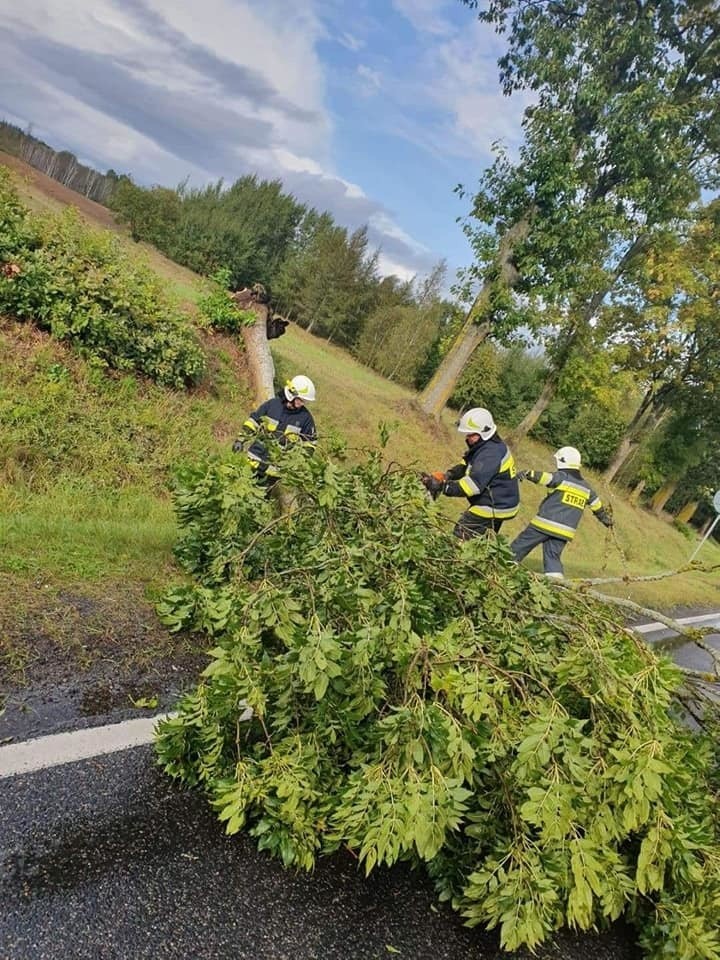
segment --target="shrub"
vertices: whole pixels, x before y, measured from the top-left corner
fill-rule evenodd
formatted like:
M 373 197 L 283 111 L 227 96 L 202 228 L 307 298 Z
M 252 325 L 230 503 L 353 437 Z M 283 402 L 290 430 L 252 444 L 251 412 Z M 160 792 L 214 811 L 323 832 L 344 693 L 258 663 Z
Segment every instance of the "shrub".
M 204 354 L 190 326 L 165 293 L 157 276 L 145 265 L 125 253 L 118 239 L 109 233 L 88 229 L 73 210 L 45 218 L 34 218 L 21 206 L 6 174 L 0 176 L 0 259 L 8 268 L 0 271 L 0 313 L 34 323 L 113 368 L 138 371 L 165 385 L 179 387 L 199 381 L 205 366 Z
M 458 409 L 465 409 L 475 406 L 485 406 L 492 410 L 496 420 L 512 427 L 519 423 L 532 406 L 541 390 L 546 373 L 545 364 L 542 358 L 533 356 L 518 346 L 502 349 L 487 341 L 477 349 L 463 372 L 450 400 L 451 405 Z
M 499 927 L 504 947 L 535 946 L 563 924 L 587 929 L 625 915 L 639 925 L 648 957 L 720 957 L 720 882 L 717 811 L 710 796 L 711 744 L 679 723 L 673 699 L 681 680 L 678 669 L 633 637 L 613 612 L 584 595 L 549 584 L 513 562 L 503 539 L 489 538 L 458 545 L 412 474 L 384 468 L 377 453 L 357 467 L 342 469 L 318 454 L 313 459 L 294 449 L 282 459 L 293 509 L 277 518 L 243 461 L 222 460 L 195 468 L 182 476 L 176 499 L 182 534 L 177 555 L 195 583 L 172 590 L 159 609 L 171 628 L 203 630 L 211 640 L 210 661 L 196 690 L 180 702 L 177 715 L 161 724 L 156 750 L 167 773 L 204 790 L 230 835 L 244 828 L 285 864 L 310 869 L 317 856 L 344 846 L 355 852 L 366 871 L 402 860 L 425 865 L 442 898 L 451 900 L 469 923 Z
M 201 315 L 213 329 L 230 334 L 237 334 L 243 327 L 252 325 L 257 320 L 253 312 L 240 309 L 229 294 L 230 271 L 224 268 L 215 272 L 210 278 L 212 286 L 209 292 L 198 300 L 198 305 Z

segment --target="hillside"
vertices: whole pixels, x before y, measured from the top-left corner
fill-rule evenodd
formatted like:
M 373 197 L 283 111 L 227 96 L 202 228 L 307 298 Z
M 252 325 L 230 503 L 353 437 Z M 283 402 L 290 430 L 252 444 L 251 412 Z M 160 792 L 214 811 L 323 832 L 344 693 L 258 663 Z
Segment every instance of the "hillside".
M 13 679 L 42 675 L 46 660 L 58 657 L 70 670 L 102 660 L 118 665 L 180 655 L 186 648 L 158 627 L 149 600 L 179 575 L 171 554 L 175 531 L 168 485 L 174 466 L 228 447 L 250 403 L 242 354 L 231 338 L 203 334 L 212 370 L 199 388 L 177 393 L 129 375 L 109 374 L 32 327 L 4 319 L 0 326 L 0 517 L 0 583 L 0 655 L 6 675 Z M 428 422 L 413 406 L 411 393 L 357 363 L 345 352 L 295 327 L 273 345 L 280 381 L 295 372 L 309 373 L 318 385 L 319 400 L 314 411 L 321 433 L 345 437 L 350 459 L 375 442 L 380 421 L 392 428 L 388 457 L 406 466 L 436 469 L 456 462 L 463 447 L 447 411 L 442 425 Z M 631 575 L 649 575 L 683 565 L 694 544 L 669 523 L 627 503 L 621 490 L 598 485 L 599 494 L 614 505 L 618 533 Z M 720 605 L 720 583 L 717 575 L 694 573 L 658 582 L 614 585 L 608 588 L 657 607 Z M 588 516 L 566 554 L 568 577 L 621 576 L 625 570 L 622 558 L 599 524 Z M 37 209 L 76 205 L 87 222 L 122 233 L 106 209 L 75 194 L 13 158 L 0 158 L 22 176 L 22 196 Z M 144 247 L 149 262 L 181 301 L 192 302 L 201 287 L 200 278 Z M 552 451 L 528 440 L 515 451 L 520 467 L 550 467 Z M 522 516 L 504 528 L 513 537 L 532 514 L 542 494 L 538 488 L 524 484 Z M 720 549 L 714 545 L 703 548 L 704 561 L 720 563 Z M 459 512 L 460 503 L 445 501 L 441 506 L 450 519 Z M 526 561 L 539 570 L 539 556 Z M 144 249 L 127 238 L 128 248 Z

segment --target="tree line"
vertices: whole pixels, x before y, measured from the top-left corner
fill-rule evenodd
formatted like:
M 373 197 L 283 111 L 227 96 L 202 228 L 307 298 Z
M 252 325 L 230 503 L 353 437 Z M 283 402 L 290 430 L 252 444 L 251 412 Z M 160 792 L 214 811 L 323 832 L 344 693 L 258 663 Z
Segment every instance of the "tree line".
M 176 188 L 139 186 L 128 177 L 121 177 L 108 203 L 136 239 L 152 243 L 170 258 L 208 277 L 222 271 L 231 290 L 261 282 L 271 295 L 276 310 L 314 334 L 347 349 L 384 376 L 412 387 L 422 382 L 454 307 L 443 295 L 445 264 L 440 262 L 426 277 L 407 280 L 381 275 L 378 266 L 379 251 L 371 248 L 366 226 L 351 231 L 338 224 L 330 214 L 307 206 L 285 190 L 280 180 L 269 181 L 248 174 L 227 185 L 221 180 L 198 189 L 183 183 Z
M 31 127 L 25 131 L 18 127 L 0 119 L 0 150 L 15 156 L 71 189 L 101 204 L 105 204 L 113 193 L 119 176 L 111 169 L 104 174 L 97 170 L 80 162 L 74 153 L 64 150 L 58 151 L 33 135 Z
M 371 249 L 366 228 L 349 231 L 284 191 L 282 183 L 245 175 L 227 187 L 222 181 L 200 188 L 139 187 L 128 177 L 119 177 L 108 201 L 136 238 L 152 242 L 173 259 L 207 275 L 223 267 L 233 288 L 262 281 L 283 313 L 308 330 L 346 348 L 383 375 L 420 390 L 419 403 L 428 414 L 437 416 L 448 401 L 458 407 L 484 402 L 511 428 L 515 439 L 531 434 L 554 444 L 574 443 L 606 478 L 632 487 L 635 497 L 651 496 L 653 509 L 671 508 L 684 520 L 706 518 L 708 492 L 720 485 L 720 319 L 720 201 L 715 196 L 720 179 L 720 28 L 716 0 L 536 0 L 488 0 L 477 15 L 501 36 L 500 83 L 506 95 L 532 90 L 533 104 L 525 111 L 518 157 L 499 149 L 474 190 L 462 191 L 470 210 L 463 227 L 473 249 L 474 263 L 460 275 L 455 302 L 443 297 L 444 265 L 440 264 L 427 278 L 408 282 L 378 274 L 378 252 Z

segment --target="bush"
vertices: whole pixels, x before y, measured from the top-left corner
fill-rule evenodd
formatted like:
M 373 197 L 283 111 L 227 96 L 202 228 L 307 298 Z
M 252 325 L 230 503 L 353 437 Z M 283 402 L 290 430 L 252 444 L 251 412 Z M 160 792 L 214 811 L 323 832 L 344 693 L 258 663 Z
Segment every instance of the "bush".
M 475 406 L 485 406 L 492 410 L 495 419 L 511 427 L 516 426 L 530 409 L 540 393 L 546 373 L 545 364 L 542 358 L 532 356 L 520 347 L 501 349 L 487 342 L 478 348 L 463 372 L 450 401 L 451 405 L 457 409 L 465 409 Z
M 6 174 L 0 175 L 0 313 L 34 323 L 113 368 L 138 371 L 165 385 L 179 387 L 199 381 L 205 367 L 205 356 L 189 324 L 167 297 L 157 276 L 147 266 L 125 254 L 117 237 L 85 227 L 73 209 L 47 218 L 34 218 L 21 206 Z
M 532 430 L 533 437 L 555 448 L 570 444 L 581 451 L 584 464 L 591 468 L 602 469 L 609 463 L 625 431 L 625 422 L 619 415 L 597 403 L 579 405 L 557 398 L 550 405 L 539 422 Z
M 449 899 L 469 923 L 499 926 L 503 947 L 534 946 L 565 924 L 587 929 L 625 915 L 641 927 L 643 944 L 651 958 L 720 957 L 720 883 L 717 810 L 710 795 L 711 744 L 683 728 L 673 707 L 680 672 L 631 635 L 614 613 L 586 596 L 555 586 L 514 564 L 503 539 L 488 538 L 458 545 L 412 474 L 384 468 L 377 453 L 357 467 L 342 469 L 318 454 L 312 459 L 293 449 L 282 460 L 294 506 L 286 516 L 276 518 L 244 461 L 214 461 L 184 474 L 176 498 L 182 535 L 177 555 L 195 583 L 171 590 L 159 610 L 171 628 L 203 630 L 211 640 L 210 661 L 196 690 L 180 702 L 177 715 L 161 724 L 156 750 L 167 773 L 205 791 L 229 834 L 245 829 L 285 864 L 310 869 L 318 855 L 347 846 L 368 871 L 403 860 L 425 865 L 443 899 Z
M 244 327 L 252 325 L 256 320 L 255 314 L 251 311 L 241 310 L 233 300 L 229 294 L 230 274 L 229 269 L 224 268 L 215 272 L 210 278 L 212 286 L 209 292 L 198 300 L 198 305 L 201 315 L 212 328 L 221 332 L 236 334 Z

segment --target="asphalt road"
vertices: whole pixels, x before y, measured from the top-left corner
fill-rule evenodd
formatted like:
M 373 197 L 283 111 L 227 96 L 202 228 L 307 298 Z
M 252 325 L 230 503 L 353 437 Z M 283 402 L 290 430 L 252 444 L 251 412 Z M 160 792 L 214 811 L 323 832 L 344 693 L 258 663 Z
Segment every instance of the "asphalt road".
M 403 868 L 377 871 L 367 880 L 347 853 L 322 861 L 311 876 L 285 870 L 244 836 L 227 838 L 200 795 L 177 790 L 153 765 L 150 747 L 139 748 L 0 781 L 0 959 L 5 960 L 182 960 L 366 960 L 392 957 L 434 960 L 493 960 L 502 958 L 495 936 L 463 927 L 457 915 L 438 904 L 422 875 Z M 538 956 L 562 960 L 630 960 L 640 955 L 628 930 L 618 927 L 601 935 L 565 935 Z M 530 960 L 525 952 L 512 956 Z

